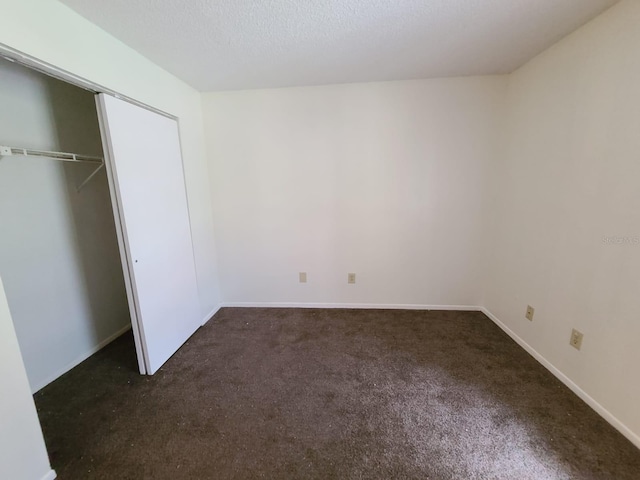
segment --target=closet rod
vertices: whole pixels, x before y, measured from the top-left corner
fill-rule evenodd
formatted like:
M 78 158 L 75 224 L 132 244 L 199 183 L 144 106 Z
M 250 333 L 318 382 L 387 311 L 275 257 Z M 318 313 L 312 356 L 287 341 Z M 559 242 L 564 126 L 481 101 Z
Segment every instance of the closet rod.
M 45 158 L 68 162 L 76 162 L 91 163 L 99 165 L 93 171 L 76 189 L 79 192 L 104 166 L 104 160 L 102 157 L 62 152 L 38 150 L 3 146 L 0 145 L 0 159 L 4 156 L 11 156 L 18 155 Z
M 0 156 L 9 156 L 18 155 L 49 158 L 56 160 L 72 162 L 78 162 L 103 163 L 103 159 L 102 157 L 62 152 L 39 150 L 4 146 L 0 146 Z

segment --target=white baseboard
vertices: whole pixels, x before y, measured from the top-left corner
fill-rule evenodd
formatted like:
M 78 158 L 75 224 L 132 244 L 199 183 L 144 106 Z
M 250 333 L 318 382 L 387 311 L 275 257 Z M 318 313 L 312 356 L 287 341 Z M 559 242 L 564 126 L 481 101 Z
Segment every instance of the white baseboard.
M 219 304 L 213 308 L 204 318 L 202 322 L 202 325 L 204 325 L 219 311 L 222 306 L 223 305 Z
M 482 311 L 482 307 L 477 306 L 459 305 L 432 305 L 410 304 L 382 304 L 360 303 L 307 303 L 285 302 L 228 302 L 222 304 L 221 307 L 258 308 L 302 308 L 351 309 L 391 309 L 414 310 L 441 310 L 464 311 Z
M 568 377 L 532 347 L 510 329 L 486 308 L 482 307 L 481 311 L 506 333 L 517 343 L 537 360 L 541 364 L 563 383 L 602 417 L 637 447 L 640 448 L 640 437 L 632 431 L 617 418 L 577 385 Z
M 110 343 L 118 338 L 132 328 L 130 323 L 127 326 L 116 332 L 99 343 L 88 351 L 84 353 L 49 377 L 45 380 L 34 386 L 31 393 L 35 393 L 43 388 L 91 356 L 96 353 Z
M 40 479 L 43 480 L 54 480 L 58 477 L 57 476 L 56 472 L 52 469 L 51 469 Z

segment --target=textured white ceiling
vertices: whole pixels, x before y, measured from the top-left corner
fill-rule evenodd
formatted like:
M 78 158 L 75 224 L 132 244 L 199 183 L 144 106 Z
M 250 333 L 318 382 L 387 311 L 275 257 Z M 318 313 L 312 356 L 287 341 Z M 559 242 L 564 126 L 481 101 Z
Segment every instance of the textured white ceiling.
M 107 0 L 61 0 L 67 5 L 164 68 L 201 91 L 274 87 L 503 73 L 510 72 L 616 2 L 618 0 Z

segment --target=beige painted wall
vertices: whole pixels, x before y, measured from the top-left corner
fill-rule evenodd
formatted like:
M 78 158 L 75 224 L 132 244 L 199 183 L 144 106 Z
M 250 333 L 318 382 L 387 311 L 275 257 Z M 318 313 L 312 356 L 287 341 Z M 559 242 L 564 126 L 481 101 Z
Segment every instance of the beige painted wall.
M 506 82 L 504 77 L 478 77 L 215 93 L 203 96 L 216 234 L 224 302 L 230 303 L 286 302 L 291 303 L 393 305 L 479 305 L 482 298 L 483 234 L 488 165 L 495 159 Z M 298 284 L 298 272 L 308 272 L 308 284 Z M 356 285 L 347 285 L 347 273 L 356 272 Z

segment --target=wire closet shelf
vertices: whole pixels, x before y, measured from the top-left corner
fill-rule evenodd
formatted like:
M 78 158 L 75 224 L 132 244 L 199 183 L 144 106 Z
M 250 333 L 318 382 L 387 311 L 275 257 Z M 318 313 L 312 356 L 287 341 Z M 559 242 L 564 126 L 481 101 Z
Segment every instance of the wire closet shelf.
M 56 151 L 50 151 L 16 147 L 4 146 L 0 145 L 0 159 L 3 157 L 16 156 L 33 157 L 46 158 L 59 161 L 85 163 L 92 163 L 98 165 L 92 172 L 81 184 L 77 186 L 76 190 L 80 192 L 85 185 L 104 167 L 104 159 L 103 157 Z

